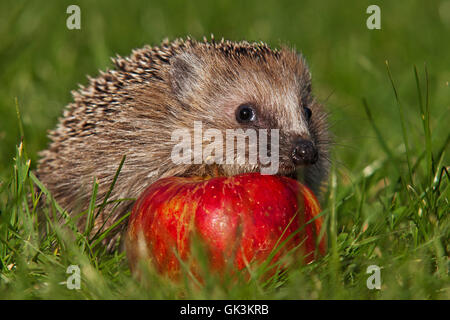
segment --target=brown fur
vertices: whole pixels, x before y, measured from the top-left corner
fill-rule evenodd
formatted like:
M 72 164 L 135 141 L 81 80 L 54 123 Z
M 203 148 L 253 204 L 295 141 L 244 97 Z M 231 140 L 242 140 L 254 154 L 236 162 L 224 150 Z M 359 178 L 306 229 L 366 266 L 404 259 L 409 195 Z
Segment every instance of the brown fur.
M 48 149 L 42 152 L 37 174 L 63 208 L 76 213 L 87 208 L 89 201 L 94 176 L 99 183 L 98 202 L 105 197 L 123 155 L 127 157 L 110 199 L 135 198 L 150 184 L 160 178 L 177 175 L 206 175 L 212 172 L 228 175 L 260 170 L 258 166 L 242 165 L 176 165 L 171 162 L 170 155 L 175 142 L 171 142 L 171 132 L 178 128 L 193 128 L 193 120 L 203 121 L 203 129 L 214 128 L 221 130 L 244 127 L 235 120 L 235 110 L 241 103 L 251 103 L 257 108 L 259 116 L 253 128 L 280 128 L 280 174 L 292 176 L 297 172 L 299 178 L 317 193 L 328 172 L 328 133 L 325 114 L 311 94 L 310 74 L 303 58 L 291 49 L 272 50 L 263 43 L 199 41 L 188 40 L 164 41 L 160 47 L 145 47 L 134 51 L 129 58 L 114 58 L 115 69 L 103 72 L 96 78 L 89 78 L 89 85 L 73 92 L 74 100 L 67 108 L 56 129 L 50 133 L 51 144 Z M 314 165 L 303 168 L 295 168 L 290 157 L 292 150 L 292 140 L 296 137 L 311 138 L 319 149 L 319 161 Z M 131 208 L 132 201 L 123 202 L 105 226 L 110 225 Z M 95 222 L 96 228 L 102 225 L 112 208 L 108 206 Z M 309 123 L 305 120 L 302 106 L 308 106 L 312 111 L 312 117 Z

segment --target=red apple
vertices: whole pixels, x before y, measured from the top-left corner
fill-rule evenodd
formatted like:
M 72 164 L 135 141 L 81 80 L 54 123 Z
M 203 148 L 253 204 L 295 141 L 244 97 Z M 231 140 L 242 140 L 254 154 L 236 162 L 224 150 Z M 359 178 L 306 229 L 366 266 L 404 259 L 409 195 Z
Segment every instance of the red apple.
M 194 236 L 206 245 L 211 271 L 221 271 L 230 259 L 234 259 L 233 266 L 239 271 L 251 262 L 261 262 L 267 259 L 276 246 L 292 235 L 290 239 L 273 258 L 272 263 L 298 245 L 305 263 L 313 260 L 318 236 L 322 227 L 322 218 L 317 216 L 320 211 L 318 201 L 310 190 L 295 180 L 285 177 L 250 173 L 230 177 L 217 177 L 206 179 L 195 177 L 172 177 L 159 180 L 148 187 L 135 203 L 129 221 L 126 239 L 126 247 L 131 269 L 135 270 L 138 259 L 150 259 L 158 271 L 172 278 L 177 277 L 180 271 L 179 261 L 174 252 L 174 248 L 182 260 L 187 261 L 190 253 L 190 241 Z M 325 254 L 325 237 L 318 246 L 318 253 Z M 306 223 L 316 217 L 311 223 Z

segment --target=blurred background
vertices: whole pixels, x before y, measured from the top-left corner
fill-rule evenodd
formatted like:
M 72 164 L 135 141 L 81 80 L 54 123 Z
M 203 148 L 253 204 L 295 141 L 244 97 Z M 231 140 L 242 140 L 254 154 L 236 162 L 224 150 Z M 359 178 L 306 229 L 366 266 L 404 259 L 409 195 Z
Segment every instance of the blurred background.
M 16 113 L 16 100 L 22 116 L 28 152 L 35 167 L 38 151 L 47 146 L 47 130 L 53 128 L 64 107 L 71 101 L 70 91 L 87 82 L 86 75 L 96 76 L 98 71 L 111 67 L 110 57 L 117 55 L 129 55 L 132 49 L 146 45 L 157 45 L 165 38 L 173 39 L 188 36 L 200 39 L 204 36 L 234 40 L 263 41 L 274 47 L 284 44 L 294 47 L 306 57 L 313 75 L 313 90 L 318 99 L 324 102 L 331 116 L 336 143 L 335 159 L 344 175 L 359 171 L 380 156 L 380 149 L 363 108 L 362 97 L 367 100 L 375 120 L 391 147 L 395 148 L 402 143 L 401 128 L 393 91 L 387 74 L 385 61 L 389 61 L 389 65 L 406 114 L 407 129 L 421 126 L 413 66 L 417 65 L 423 86 L 425 82 L 424 63 L 429 70 L 432 138 L 434 143 L 441 146 L 449 132 L 450 28 L 450 0 L 416 1 L 330 1 L 282 1 L 278 0 L 216 1 L 84 1 L 31 1 L 1 0 L 0 5 L 0 179 L 10 175 L 15 146 L 21 140 Z M 370 30 L 365 26 L 368 15 L 365 8 L 376 3 L 381 9 L 381 30 Z M 70 30 L 66 27 L 67 7 L 76 3 L 81 9 L 81 30 Z M 422 130 L 408 130 L 412 135 L 421 134 Z M 422 145 L 412 145 L 413 150 L 422 150 Z M 417 137 L 412 137 L 410 141 L 423 141 Z

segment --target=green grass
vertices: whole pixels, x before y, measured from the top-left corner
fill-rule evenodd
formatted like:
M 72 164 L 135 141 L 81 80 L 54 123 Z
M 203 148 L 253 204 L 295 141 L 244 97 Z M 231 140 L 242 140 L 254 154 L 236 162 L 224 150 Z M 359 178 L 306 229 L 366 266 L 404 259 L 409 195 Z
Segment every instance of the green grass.
M 372 31 L 365 28 L 365 9 L 372 1 L 355 1 L 344 5 L 330 1 L 246 1 L 242 3 L 197 1 L 174 1 L 159 3 L 79 2 L 82 12 L 82 30 L 72 31 L 65 29 L 66 9 L 73 1 L 61 1 L 50 3 L 6 0 L 0 6 L 0 298 L 66 298 L 71 299 L 162 298 L 307 299 L 311 298 L 376 299 L 450 299 L 449 263 L 450 240 L 449 167 L 449 113 L 450 43 L 445 40 L 450 32 L 450 6 L 448 1 L 381 2 L 382 30 Z M 280 279 L 265 284 L 255 278 L 221 282 L 213 275 L 206 278 L 204 286 L 198 288 L 187 276 L 180 284 L 173 284 L 151 272 L 142 284 L 131 277 L 124 252 L 109 253 L 98 243 L 109 229 L 92 238 L 86 237 L 89 230 L 76 230 L 71 219 L 62 217 L 62 224 L 47 216 L 41 226 L 37 224 L 36 198 L 32 197 L 33 182 L 38 183 L 32 173 L 38 159 L 37 152 L 47 146 L 46 130 L 53 128 L 64 106 L 71 101 L 70 92 L 79 83 L 86 84 L 85 74 L 95 76 L 99 70 L 110 66 L 109 56 L 129 54 L 132 48 L 159 43 L 163 38 L 190 35 L 199 38 L 210 33 L 233 40 L 262 40 L 274 46 L 287 42 L 303 52 L 312 69 L 314 92 L 330 111 L 336 143 L 333 152 L 334 161 L 327 191 L 322 204 L 328 232 L 329 252 L 325 257 L 307 266 L 298 265 Z M 61 283 L 67 280 L 66 268 L 73 264 L 80 265 L 82 277 L 81 290 L 69 290 Z M 366 268 L 377 264 L 381 269 L 382 290 L 368 290 Z M 94 198 L 86 214 L 93 218 L 105 203 L 95 203 Z M 47 207 L 61 211 L 53 201 Z

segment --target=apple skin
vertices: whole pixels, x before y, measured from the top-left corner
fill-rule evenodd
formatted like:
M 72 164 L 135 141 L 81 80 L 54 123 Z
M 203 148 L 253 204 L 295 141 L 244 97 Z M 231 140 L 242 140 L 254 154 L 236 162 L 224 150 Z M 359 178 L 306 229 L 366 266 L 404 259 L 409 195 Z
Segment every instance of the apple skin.
M 272 261 L 276 261 L 285 253 L 300 244 L 301 258 L 307 263 L 313 261 L 316 248 L 316 239 L 322 227 L 322 218 L 318 217 L 310 223 L 304 224 L 320 213 L 320 206 L 312 191 L 295 180 L 283 176 L 263 175 L 256 173 L 248 173 L 229 177 L 216 177 L 207 179 L 196 177 L 172 177 L 161 179 L 149 186 L 135 203 L 129 221 L 125 244 L 130 265 L 132 271 L 136 271 L 138 260 L 143 259 L 150 260 L 159 272 L 175 279 L 180 273 L 179 260 L 173 252 L 174 247 L 183 261 L 188 261 L 190 250 L 190 240 L 194 236 L 206 245 L 211 271 L 221 271 L 234 257 L 233 266 L 240 271 L 250 262 L 262 262 L 267 259 L 273 249 L 298 229 L 303 228 L 288 241 L 275 256 Z M 325 254 L 326 249 L 326 240 L 324 236 L 318 247 L 318 253 Z

